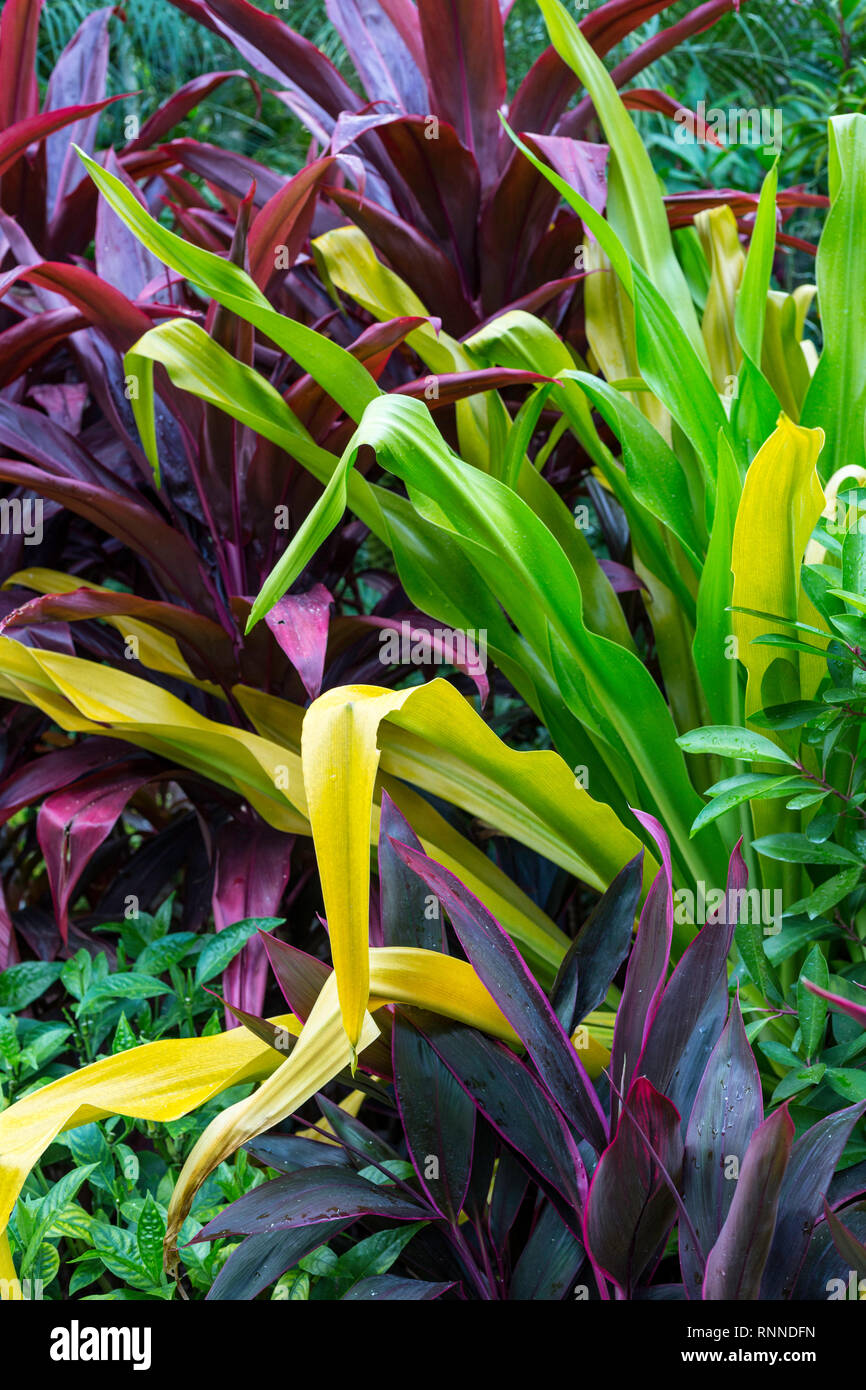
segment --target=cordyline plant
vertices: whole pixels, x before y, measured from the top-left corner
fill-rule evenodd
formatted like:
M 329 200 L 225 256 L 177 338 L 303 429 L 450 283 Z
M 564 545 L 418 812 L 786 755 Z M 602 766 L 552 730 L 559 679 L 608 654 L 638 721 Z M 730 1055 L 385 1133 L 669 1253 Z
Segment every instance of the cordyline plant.
M 332 592 L 321 585 L 273 610 L 267 630 L 241 641 L 250 600 L 274 562 L 284 535 L 274 523 L 285 512 L 295 527 L 317 495 L 316 486 L 279 447 L 241 426 L 226 432 L 217 407 L 161 385 L 157 421 L 163 467 L 159 496 L 135 429 L 123 356 L 155 320 L 170 317 L 202 325 L 200 337 L 291 384 L 288 395 L 321 475 L 332 467 L 324 441 L 342 422 L 326 387 L 255 338 L 251 327 L 173 278 L 114 215 L 68 145 L 55 150 L 51 133 L 65 123 L 92 153 L 107 64 L 109 9 L 91 15 L 57 65 L 43 116 L 34 113 L 34 56 L 41 5 L 14 2 L 3 10 L 0 65 L 9 78 L 4 139 L 2 312 L 17 321 L 0 333 L 5 392 L 0 408 L 0 474 L 9 485 L 11 505 L 45 507 L 45 536 L 38 550 L 29 552 L 21 535 L 4 548 L 0 619 L 23 646 L 70 656 L 81 651 L 102 667 L 95 686 L 137 657 L 153 674 L 152 723 L 165 728 L 165 695 L 183 689 L 201 714 L 245 726 L 233 689 L 289 700 L 296 733 L 302 702 L 339 677 L 359 679 L 384 669 L 373 657 L 375 629 L 394 619 L 423 624 L 391 577 L 373 575 L 383 597 L 373 611 L 330 619 Z M 78 930 L 69 913 L 84 893 L 96 919 L 124 911 L 131 893 L 143 906 L 156 902 L 185 867 L 184 926 L 198 927 L 212 904 L 216 925 L 277 910 L 293 856 L 292 833 L 308 823 L 277 808 L 262 816 L 242 787 L 211 777 L 208 759 L 179 767 L 170 749 L 107 743 L 100 728 L 67 727 L 75 742 L 57 736 L 50 708 L 37 713 L 16 698 L 4 722 L 10 751 L 0 792 L 0 816 L 15 865 L 0 899 L 0 965 L 16 959 L 15 926 L 42 950 L 52 929 L 42 908 L 46 876 L 63 945 Z M 198 78 L 150 117 L 125 151 L 98 155 L 133 201 L 156 207 L 169 196 L 176 223 L 211 250 L 243 262 L 262 293 L 299 312 L 287 286 L 310 229 L 319 181 L 335 160 L 321 160 L 291 180 L 262 177 L 248 198 L 226 194 L 216 210 L 177 171 L 196 172 L 219 153 L 184 140 L 152 149 L 195 104 L 233 73 Z M 416 319 L 372 327 L 344 354 L 313 358 L 313 370 L 348 364 L 373 390 Z M 233 969 L 226 988 L 235 1003 L 261 1009 L 266 969 L 264 954 L 253 944 Z M 332 586 L 345 583 L 364 532 L 348 527 L 324 572 Z M 146 834 L 142 849 L 131 858 L 126 836 L 109 837 L 127 807 Z M 56 110 L 61 96 L 82 86 L 100 101 Z M 484 387 L 527 377 L 507 371 L 476 374 Z M 295 847 L 292 891 L 310 874 Z M 469 372 L 453 387 L 452 399 L 475 389 Z M 77 259 L 93 242 L 93 268 Z M 17 813 L 41 800 L 36 819 Z M 38 363 L 40 383 L 24 394 Z M 51 261 L 65 247 L 76 260 Z M 396 381 L 414 375 L 402 362 Z M 34 872 L 44 854 L 46 873 Z
M 708 921 L 667 979 L 674 909 L 669 847 L 660 826 L 645 818 L 663 864 L 644 905 L 612 1033 L 597 1010 L 629 948 L 642 879 L 640 855 L 624 868 L 570 948 L 549 997 L 541 990 L 507 933 L 454 875 L 426 855 L 393 804 L 385 803 L 380 844 L 382 946 L 367 949 L 369 986 L 357 1056 L 377 1077 L 372 1094 L 398 1115 L 409 1162 L 331 1102 L 319 1106 L 345 1152 L 276 1136 L 251 1150 L 283 1175 L 257 1188 L 203 1228 L 196 1238 L 243 1237 L 214 1285 L 212 1297 L 248 1298 L 356 1222 L 407 1222 L 406 1273 L 417 1289 L 394 1277 L 356 1290 L 352 1297 L 435 1298 L 455 1288 L 474 1298 L 560 1298 L 578 1281 L 586 1298 L 788 1299 L 848 1268 L 845 1243 L 857 1245 L 850 1185 L 832 1191 L 833 1173 L 866 1107 L 866 1101 L 821 1120 L 796 1138 L 786 1105 L 764 1119 L 760 1081 L 735 997 L 729 1007 L 726 962 L 747 872 L 737 849 L 729 865 L 727 922 Z M 181 1174 L 169 1211 L 166 1251 L 168 1266 L 197 1189 L 221 1161 L 292 1114 L 352 1061 L 333 975 L 325 964 L 269 937 L 268 952 L 293 1013 L 270 1021 L 243 1016 L 245 1027 L 216 1038 L 150 1044 L 49 1085 L 0 1115 L 4 1214 L 28 1171 L 55 1134 L 87 1117 L 118 1112 L 159 1120 L 177 1115 L 228 1086 L 267 1075 L 260 1088 L 216 1117 L 196 1144 Z M 431 894 L 449 920 L 453 936 L 425 910 Z M 666 1259 L 674 1226 L 678 1259 Z
M 244 0 L 172 0 L 176 7 L 228 41 L 265 77 L 280 84 L 276 93 L 307 127 L 322 156 L 349 151 L 363 162 L 364 179 L 357 189 L 336 188 L 326 175 L 321 194 L 356 225 L 362 236 L 339 239 L 349 259 L 356 247 L 371 245 L 445 328 L 442 350 L 460 364 L 459 339 L 484 319 L 518 300 L 527 309 L 548 305 L 556 322 L 567 321 L 575 284 L 575 253 L 580 224 L 538 172 L 506 138 L 498 115 L 507 102 L 504 26 L 513 5 L 494 0 L 327 0 L 326 9 L 355 67 L 354 90 L 324 55 L 279 16 L 266 15 Z M 583 141 L 593 111 L 588 101 L 569 111 L 580 81 L 552 46 L 547 48 L 528 72 L 508 105 L 513 123 L 531 134 L 536 147 L 565 162 L 594 206 L 603 207 L 606 148 Z M 670 5 L 669 0 L 609 0 L 581 19 L 581 31 L 601 58 Z M 618 86 L 735 7 L 734 0 L 708 0 L 635 48 L 612 72 Z M 670 114 L 676 105 L 663 94 L 643 89 L 625 100 Z

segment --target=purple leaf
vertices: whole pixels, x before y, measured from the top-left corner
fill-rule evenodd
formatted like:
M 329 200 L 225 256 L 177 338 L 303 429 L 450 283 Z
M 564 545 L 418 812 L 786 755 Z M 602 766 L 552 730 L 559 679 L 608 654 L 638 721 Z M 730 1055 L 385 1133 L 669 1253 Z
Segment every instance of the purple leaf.
M 667 1094 L 681 1056 L 694 1030 L 719 976 L 723 972 L 731 945 L 742 893 L 747 883 L 747 872 L 738 843 L 731 856 L 727 884 L 725 922 L 708 920 L 685 951 L 666 986 L 651 1024 L 637 1070 L 648 1077 L 658 1089 Z
M 426 84 L 396 26 L 379 0 L 327 0 L 326 7 L 329 18 L 339 33 L 361 79 L 369 101 L 390 101 L 407 114 L 424 114 L 429 106 Z
M 151 769 L 144 774 L 115 769 L 107 773 L 96 774 L 82 780 L 69 789 L 58 792 L 43 803 L 37 816 L 37 838 L 43 853 L 58 925 L 64 942 L 68 939 L 69 926 L 68 909 L 76 884 L 94 853 L 107 838 L 131 797 L 154 777 Z
M 260 96 L 258 86 L 242 68 L 201 74 L 184 84 L 153 112 L 141 128 L 138 137 L 127 145 L 124 151 L 124 158 L 136 152 L 145 150 L 161 141 L 201 102 L 230 78 L 241 78 L 250 83 L 256 96 Z
M 607 993 L 612 980 L 626 956 L 631 944 L 634 918 L 640 897 L 642 881 L 643 855 L 642 851 L 621 870 L 599 901 L 569 949 L 558 971 L 552 992 L 554 1006 L 568 1034 L 589 1013 L 598 1008 Z M 572 999 L 567 1022 L 560 1013 L 560 999 Z
M 791 1297 L 807 1252 L 812 1231 L 821 1214 L 822 1204 L 837 1165 L 855 1125 L 866 1111 L 866 1100 L 858 1104 L 824 1117 L 798 1138 L 793 1147 L 782 1185 L 778 1219 L 760 1295 L 762 1299 L 783 1299 Z
M 316 1248 L 340 1234 L 350 1222 L 336 1221 L 315 1226 L 310 1230 L 303 1228 L 274 1233 L 265 1233 L 247 1237 L 232 1251 L 206 1295 L 206 1301 L 245 1301 L 253 1299 Z
M 527 143 L 572 187 L 599 213 L 604 213 L 607 197 L 607 162 L 609 154 L 609 146 L 555 136 L 527 133 L 525 137 Z
M 227 825 L 218 836 L 212 903 L 215 927 L 218 932 L 237 921 L 275 916 L 289 879 L 294 838 L 262 824 L 244 827 L 241 835 L 235 825 Z M 250 939 L 224 972 L 223 986 L 228 1004 L 258 1014 L 263 1010 L 268 973 L 268 958 L 264 942 L 260 933 Z
M 831 1210 L 825 1201 L 823 1205 L 824 1216 L 830 1231 L 833 1242 L 838 1252 L 860 1279 L 866 1279 L 866 1247 L 839 1219 Z
M 386 1275 L 365 1277 L 354 1284 L 342 1297 L 341 1301 L 431 1301 L 439 1298 L 450 1289 L 454 1287 L 454 1283 L 442 1282 L 437 1283 Z
M 267 613 L 265 621 L 281 648 L 297 671 L 311 699 L 317 699 L 321 689 L 330 619 L 330 607 L 334 598 L 323 585 L 317 584 L 304 595 L 286 595 Z
M 499 153 L 502 132 L 497 113 L 507 99 L 503 26 L 498 0 L 419 0 L 418 11 L 430 79 L 434 110 L 455 127 L 463 144 L 474 153 L 485 189 L 493 183 L 499 172 Z
M 689 1231 L 680 1227 L 679 1248 L 684 1285 L 689 1296 L 699 1298 L 704 1275 L 704 1253 L 716 1243 L 733 1199 L 736 1183 L 725 1175 L 726 1160 L 732 1157 L 742 1164 L 751 1135 L 763 1119 L 761 1083 L 757 1064 L 747 1039 L 738 1000 L 732 1002 L 728 1022 L 710 1057 L 687 1125 L 683 1177 L 683 1198 L 703 1250 L 695 1250 Z
M 46 112 L 83 104 L 94 105 L 105 98 L 109 51 L 108 25 L 115 8 L 108 6 L 87 15 L 54 65 L 49 82 L 45 105 Z M 62 203 L 88 175 L 72 144 L 78 145 L 89 155 L 94 155 L 99 116 L 97 112 L 84 118 L 62 134 L 54 133 L 45 143 L 48 205 L 56 217 Z
M 380 913 L 383 944 L 388 947 L 398 946 L 411 947 L 447 953 L 444 924 L 439 915 L 429 918 L 426 911 L 429 901 L 424 884 L 396 853 L 393 842 L 397 841 L 423 854 L 422 846 L 408 822 L 387 792 L 383 790 L 381 802 L 378 849 L 378 870 L 380 890 Z
M 654 817 L 635 810 L 635 817 L 655 838 L 660 850 L 663 866 L 653 883 L 644 905 L 634 946 L 629 960 L 621 1003 L 618 1009 L 611 1054 L 610 1073 L 615 1089 L 611 1098 L 611 1123 L 615 1125 L 619 1110 L 617 1091 L 624 1094 L 630 1087 L 662 994 L 669 960 L 673 926 L 673 894 L 670 849 L 666 834 Z
M 359 625 L 369 626 L 395 634 L 395 639 L 399 637 L 400 661 L 396 663 L 409 665 L 418 660 L 418 647 L 424 664 L 431 661 L 452 666 L 470 677 L 475 684 L 484 708 L 489 697 L 489 683 L 486 672 L 484 656 L 474 646 L 468 634 L 456 641 L 453 629 L 443 627 L 424 615 L 414 612 L 409 619 L 397 614 L 387 618 L 363 615 L 356 620 Z M 462 641 L 463 651 L 459 650 Z
M 137 298 L 147 286 L 158 277 L 166 284 L 166 268 L 149 252 L 104 199 L 100 198 L 97 205 L 95 244 L 95 264 L 100 277 L 115 287 Z M 113 152 L 109 150 L 104 164 L 107 171 L 123 182 L 129 192 L 145 207 L 145 201 L 137 186 L 117 160 Z
M 39 96 L 35 69 L 39 24 L 44 0 L 6 0 L 0 20 L 0 129 L 5 130 L 16 123 L 37 115 Z
M 344 1166 L 328 1165 L 301 1171 L 266 1182 L 238 1199 L 202 1228 L 191 1244 L 228 1236 L 269 1232 L 368 1215 L 382 1216 L 392 1220 L 430 1220 L 431 1211 L 408 1200 L 402 1191 L 373 1184 Z
M 129 750 L 115 741 L 96 737 L 86 739 L 67 749 L 47 753 L 20 768 L 0 784 L 0 826 L 19 810 L 51 792 L 56 792 L 83 776 L 98 769 L 105 769 L 107 762 L 129 762 Z
M 528 1166 L 548 1192 L 560 1195 L 574 1212 L 581 1213 L 586 1200 L 587 1176 L 579 1150 L 559 1113 L 527 1067 L 507 1049 L 474 1030 L 429 1015 L 415 1013 L 413 1020 L 485 1119 Z
M 585 1242 L 596 1265 L 629 1296 L 664 1241 L 676 1217 L 677 1208 L 659 1163 L 648 1148 L 647 1139 L 673 1184 L 679 1183 L 683 1159 L 679 1112 L 644 1078 L 637 1078 L 631 1086 L 613 1140 L 601 1155 L 590 1184 L 584 1227 Z
M 607 1141 L 607 1127 L 599 1099 L 571 1041 L 562 1028 L 550 1004 L 510 938 L 476 897 L 449 871 L 428 858 L 395 842 L 395 850 L 419 875 L 441 902 L 475 971 L 524 1044 L 542 1080 L 567 1120 L 599 1153 Z
M 599 559 L 598 564 L 607 577 L 614 591 L 618 593 L 638 591 L 643 590 L 648 592 L 646 585 L 634 571 L 617 562 L 605 559 Z
M 717 1239 L 708 1254 L 703 1289 L 703 1300 L 756 1301 L 761 1297 L 761 1280 L 767 1263 L 774 1234 L 782 1184 L 789 1159 L 794 1135 L 794 1123 L 785 1104 L 777 1110 L 754 1131 L 737 1179 L 727 1216 Z
M 475 1132 L 475 1108 L 472 1101 L 430 1044 L 405 1018 L 396 1014 L 392 1037 L 392 1052 L 395 1098 L 403 1125 L 409 1156 L 428 1201 L 456 1228 L 459 1214 L 463 1208 L 471 1172 Z M 436 1159 L 435 1173 L 429 1170 L 428 1160 L 431 1155 Z
M 4 173 L 18 160 L 28 147 L 57 131 L 91 116 L 96 115 L 122 96 L 114 96 L 93 104 L 79 105 L 35 115 L 19 121 L 0 133 L 0 174 Z

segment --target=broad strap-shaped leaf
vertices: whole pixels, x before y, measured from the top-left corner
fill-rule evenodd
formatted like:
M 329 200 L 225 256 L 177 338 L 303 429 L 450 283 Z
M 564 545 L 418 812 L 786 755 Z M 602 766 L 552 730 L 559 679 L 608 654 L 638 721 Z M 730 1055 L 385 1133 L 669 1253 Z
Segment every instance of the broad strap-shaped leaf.
M 663 1173 L 675 1184 L 679 1182 L 683 1160 L 683 1145 L 680 1129 L 680 1117 L 673 1105 L 644 1078 L 637 1078 L 627 1094 L 613 1139 L 601 1156 L 590 1183 L 584 1227 L 586 1245 L 596 1265 L 629 1297 L 661 1245 L 675 1219 L 677 1208 Z
M 807 990 L 819 997 L 825 999 L 831 1008 L 853 1019 L 866 1028 L 866 996 L 864 996 L 864 1003 L 860 1004 L 827 990 L 811 981 L 804 978 L 802 982 Z
M 435 1209 L 455 1227 L 462 1209 L 471 1174 L 475 1129 L 475 1106 L 425 1037 L 398 1013 L 394 1022 L 392 1048 L 395 1097 L 400 1112 L 409 1154 L 424 1192 Z
M 705 1266 L 705 1254 L 715 1243 L 726 1219 L 739 1179 L 727 1176 L 734 1171 L 732 1160 L 741 1166 L 752 1134 L 763 1119 L 761 1082 L 755 1058 L 747 1039 L 738 1000 L 732 1000 L 727 1024 L 711 1055 L 697 1093 L 687 1127 L 683 1173 L 683 1198 L 702 1249 L 695 1249 L 691 1234 L 683 1225 L 679 1232 L 679 1254 L 685 1288 L 690 1298 L 700 1298 Z
M 794 1136 L 794 1124 L 786 1103 L 760 1124 L 753 1134 L 741 1166 L 728 1213 L 717 1239 L 708 1253 L 702 1294 L 703 1300 L 754 1301 L 760 1297 L 761 1281 L 766 1268 L 775 1230 L 782 1186 Z
M 807 1252 L 812 1231 L 821 1214 L 823 1200 L 840 1159 L 854 1127 L 866 1112 L 866 1100 L 820 1120 L 797 1139 L 793 1146 L 781 1188 L 777 1223 L 761 1288 L 761 1299 L 783 1299 L 791 1297 Z
M 430 1213 L 425 1208 L 410 1201 L 403 1192 L 372 1183 L 347 1167 L 323 1163 L 321 1167 L 307 1169 L 266 1182 L 242 1196 L 204 1226 L 195 1238 L 196 1242 L 217 1239 L 225 1236 L 252 1235 L 265 1231 L 275 1231 L 372 1215 L 400 1221 L 424 1220 Z
M 350 1224 L 350 1219 L 331 1222 L 319 1223 L 311 1227 L 294 1227 L 279 1231 L 248 1236 L 233 1250 L 221 1268 L 206 1296 L 206 1301 L 247 1301 L 255 1298 L 307 1255 L 339 1234 Z
M 558 1110 L 526 1066 L 508 1050 L 477 1032 L 413 1011 L 412 1019 L 485 1119 L 518 1156 L 528 1172 L 555 1196 L 559 1196 L 573 1212 L 581 1212 L 585 1203 L 587 1187 L 586 1172 L 579 1150 Z
M 394 842 L 399 842 L 418 852 L 423 852 L 423 846 L 406 819 L 387 792 L 383 792 L 380 816 L 378 856 L 378 871 L 380 891 L 380 918 L 384 946 L 413 946 L 436 951 L 447 951 L 446 937 L 437 899 L 427 893 L 424 881 L 404 863 L 396 851 Z
M 834 1245 L 841 1256 L 856 1273 L 858 1280 L 866 1278 L 866 1245 L 855 1236 L 829 1207 L 825 1199 L 823 1209 L 825 1218 L 831 1234 Z
M 651 888 L 644 905 L 634 946 L 628 964 L 622 998 L 618 1009 L 610 1063 L 614 1091 L 611 1101 L 611 1121 L 615 1125 L 619 1114 L 620 1096 L 625 1096 L 629 1090 L 661 999 L 670 956 L 673 926 L 673 890 L 669 841 L 663 829 L 655 818 L 636 812 L 640 821 L 657 841 L 663 865 Z
M 668 1094 L 682 1055 L 709 999 L 719 976 L 723 973 L 734 935 L 734 928 L 742 909 L 748 875 L 738 844 L 732 853 L 725 895 L 724 911 L 709 918 L 685 951 L 667 984 L 649 1028 L 645 1045 L 636 1070 L 650 1079 L 663 1094 Z
M 544 994 L 528 970 L 510 938 L 476 898 L 449 871 L 407 847 L 394 844 L 398 855 L 421 876 L 447 913 L 469 959 L 523 1043 L 542 1080 L 567 1120 L 598 1152 L 605 1146 L 607 1126 L 600 1102 L 577 1053 Z
M 311 699 L 315 700 L 319 696 L 323 676 L 333 595 L 322 585 L 317 583 L 305 594 L 284 596 L 266 616 L 267 626 L 297 671 Z
M 551 998 L 564 1029 L 569 1032 L 603 1002 L 612 980 L 626 956 L 632 939 L 633 927 L 641 892 L 643 854 L 627 864 L 616 877 L 598 902 L 569 949 L 558 972 Z M 568 1021 L 559 1012 L 559 998 L 569 998 Z

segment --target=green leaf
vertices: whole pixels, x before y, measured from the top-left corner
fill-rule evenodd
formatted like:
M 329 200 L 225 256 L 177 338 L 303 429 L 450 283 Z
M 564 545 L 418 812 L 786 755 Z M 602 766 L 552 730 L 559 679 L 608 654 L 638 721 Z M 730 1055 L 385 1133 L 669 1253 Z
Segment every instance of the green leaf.
M 28 1277 L 35 1283 L 45 1288 L 53 1281 L 59 1271 L 60 1263 L 59 1253 L 56 1247 L 48 1242 L 44 1242 L 37 1251 L 30 1264 Z
M 60 978 L 63 967 L 59 963 L 35 961 L 15 965 L 0 973 L 0 1010 L 21 1011 L 38 999 Z
M 166 972 L 170 965 L 179 963 L 201 939 L 195 932 L 178 932 L 157 939 L 146 946 L 135 962 L 136 972 L 159 976 Z
M 812 1067 L 802 1067 L 787 1074 L 778 1084 L 771 1098 L 772 1104 L 776 1105 L 786 1099 L 820 1083 L 826 1071 L 824 1064 L 818 1064 Z
M 353 1284 L 363 1278 L 386 1274 L 417 1232 L 428 1223 L 417 1222 L 394 1229 L 384 1230 L 358 1242 L 340 1258 L 335 1272 L 339 1278 L 347 1277 Z
M 807 1058 L 812 1059 L 820 1049 L 823 1040 L 828 1006 L 826 1000 L 814 994 L 805 987 L 803 981 L 807 980 L 826 990 L 829 986 L 829 972 L 826 960 L 819 945 L 814 945 L 803 966 L 797 988 L 797 1003 L 803 1050 Z
M 856 865 L 860 867 L 861 859 L 843 846 L 831 843 L 820 845 L 813 844 L 806 835 L 794 833 L 778 833 L 755 839 L 753 846 L 758 853 L 768 858 L 786 863 Z
M 796 761 L 768 739 L 749 730 L 717 726 L 709 726 L 688 732 L 675 741 L 686 752 L 730 757 L 742 761 L 769 761 L 785 763 L 797 767 Z
M 166 1230 L 166 1221 L 149 1191 L 137 1223 L 136 1242 L 144 1266 L 154 1283 L 161 1283 L 163 1269 L 163 1241 Z
M 80 1012 L 89 1012 L 98 1004 L 108 999 L 128 998 L 139 999 L 161 996 L 172 992 L 171 987 L 150 975 L 135 971 L 113 975 L 97 983 L 88 989 L 79 1006 Z
M 39 1253 L 45 1238 L 51 1232 L 54 1220 L 65 1212 L 92 1171 L 95 1165 L 87 1165 L 64 1175 L 40 1202 L 33 1229 L 21 1259 L 20 1270 L 20 1278 L 24 1277 L 30 1273 Z
M 222 973 L 243 948 L 247 941 L 260 930 L 271 931 L 284 923 L 285 919 L 267 918 L 253 918 L 240 921 L 226 927 L 208 939 L 198 959 L 195 978 L 197 985 L 202 985 L 215 976 Z
M 860 880 L 862 871 L 860 866 L 851 866 L 830 877 L 809 895 L 790 906 L 789 913 L 806 913 L 810 919 L 822 916 L 854 890 Z
M 830 1086 L 850 1104 L 855 1104 L 866 1099 L 866 1070 L 847 1068 L 829 1068 L 826 1073 L 826 1079 Z

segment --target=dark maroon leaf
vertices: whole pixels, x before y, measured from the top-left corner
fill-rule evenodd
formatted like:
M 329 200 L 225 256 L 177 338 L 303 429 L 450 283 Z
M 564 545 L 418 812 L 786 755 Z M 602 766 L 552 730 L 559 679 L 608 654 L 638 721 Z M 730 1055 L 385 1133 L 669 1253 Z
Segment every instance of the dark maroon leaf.
M 131 797 L 154 776 L 152 770 L 143 773 L 116 770 L 86 777 L 70 788 L 56 793 L 43 802 L 37 818 L 37 837 L 43 853 L 58 925 L 63 939 L 67 939 L 69 927 L 68 907 L 78 880 L 95 852 L 108 836 Z
M 52 792 L 58 791 L 76 780 L 98 769 L 104 770 L 109 762 L 129 762 L 129 749 L 109 739 L 88 738 L 70 748 L 47 753 L 21 767 L 0 785 L 0 825 L 4 824 L 16 811 Z
M 450 1071 L 493 1128 L 526 1163 L 548 1189 L 564 1198 L 572 1210 L 579 1213 L 585 1202 L 587 1182 L 584 1166 L 578 1150 L 559 1114 L 524 1064 L 506 1049 L 473 1030 L 451 1024 L 427 1015 L 413 1014 L 413 1018 Z
M 195 1243 L 232 1235 L 256 1234 L 369 1215 L 386 1217 L 392 1220 L 413 1221 L 430 1219 L 430 1211 L 412 1202 L 400 1191 L 371 1183 L 345 1166 L 326 1165 L 318 1168 L 306 1169 L 267 1182 L 247 1193 L 206 1224 L 195 1238 Z
M 708 1253 L 703 1288 L 703 1300 L 754 1301 L 761 1297 L 761 1282 L 773 1242 L 782 1185 L 789 1159 L 794 1135 L 794 1124 L 785 1103 L 754 1131 L 739 1172 L 730 1206 L 719 1236 Z
M 825 1117 L 800 1136 L 793 1146 L 781 1189 L 778 1218 L 760 1294 L 762 1299 L 790 1299 L 807 1252 L 810 1236 L 822 1210 L 822 1204 L 837 1165 L 855 1125 L 866 1112 L 866 1100 Z
M 635 811 L 636 818 L 654 836 L 661 852 L 663 866 L 656 878 L 645 901 L 635 942 L 629 961 L 622 998 L 617 1014 L 609 1071 L 620 1094 L 629 1089 L 662 995 L 669 960 L 673 926 L 673 894 L 670 849 L 666 834 L 654 817 Z M 619 1111 L 619 1101 L 615 1091 L 611 1100 L 611 1123 L 615 1124 Z
M 321 183 L 335 161 L 327 156 L 309 164 L 279 189 L 258 212 L 250 227 L 249 249 L 250 275 L 265 292 L 275 280 L 281 279 L 294 264 L 308 237 Z M 285 256 L 277 255 L 285 247 Z
M 392 841 L 398 841 L 418 852 L 424 851 L 408 822 L 387 792 L 383 790 L 381 802 L 378 849 L 378 870 L 380 889 L 380 915 L 383 943 L 386 947 L 403 946 L 442 952 L 446 948 L 444 923 L 439 914 L 439 902 L 426 892 L 426 885 L 403 861 L 395 851 Z M 436 916 L 430 916 L 431 906 L 435 910 Z
M 490 186 L 498 175 L 498 156 L 502 134 L 498 113 L 507 96 L 502 18 L 497 0 L 419 0 L 418 10 L 435 109 L 455 127 L 464 145 L 475 153 L 484 188 Z
M 0 133 L 0 174 L 4 174 L 21 156 L 29 146 L 43 139 L 54 132 L 100 112 L 121 97 L 115 96 L 92 104 L 78 105 L 60 110 L 50 111 L 21 120 Z
M 724 971 L 733 936 L 742 893 L 747 883 L 747 872 L 738 843 L 731 856 L 727 883 L 725 921 L 708 920 L 690 944 L 678 963 L 665 989 L 649 1029 L 644 1049 L 637 1066 L 638 1071 L 649 1078 L 658 1089 L 667 1094 L 677 1065 L 720 974 Z
M 261 932 L 260 936 L 264 943 L 270 963 L 289 1008 L 301 1021 L 305 1022 L 332 970 L 331 966 L 266 932 Z
M 327 11 L 345 46 L 363 83 L 365 92 L 370 100 L 392 102 L 408 114 L 423 114 L 429 107 L 426 85 L 398 29 L 379 0 L 327 0 Z
M 568 1121 L 600 1152 L 606 1143 L 607 1125 L 598 1097 L 572 1043 L 511 939 L 484 907 L 450 871 L 412 850 L 395 844 L 395 849 L 409 866 L 414 868 L 440 900 L 476 972 L 524 1044 L 543 1081 Z
M 742 1164 L 751 1135 L 764 1118 L 760 1074 L 745 1032 L 738 1001 L 731 1002 L 729 1020 L 710 1057 L 687 1126 L 683 1175 L 683 1198 L 702 1249 L 696 1251 L 690 1232 L 682 1225 L 679 1234 L 680 1260 L 684 1283 L 690 1297 L 700 1298 L 706 1252 L 715 1244 L 728 1213 L 737 1184 L 730 1159 Z
M 611 586 L 617 593 L 647 590 L 647 586 L 633 570 L 617 562 L 601 558 L 598 563 L 610 582 Z
M 463 1207 L 471 1173 L 475 1127 L 475 1108 L 472 1101 L 428 1042 L 399 1012 L 393 1021 L 392 1050 L 395 1096 L 402 1121 L 409 1154 L 423 1189 L 432 1205 L 454 1226 Z
M 601 1004 L 616 973 L 628 953 L 642 885 L 643 851 L 620 871 L 595 907 L 569 949 L 558 972 L 552 993 L 552 1001 L 565 1030 L 570 1034 L 578 1023 Z M 567 1021 L 560 1013 L 559 1002 L 566 997 L 572 998 L 572 990 L 569 982 L 574 979 L 572 1007 Z
M 834 1246 L 850 1268 L 855 1271 L 858 1279 L 866 1279 L 866 1245 L 860 1241 L 855 1236 L 830 1209 L 825 1200 L 823 1208 L 825 1219 L 830 1230 Z
M 590 1183 L 584 1228 L 585 1241 L 596 1265 L 629 1297 L 676 1219 L 677 1208 L 664 1176 L 678 1184 L 684 1159 L 679 1112 L 644 1078 L 637 1078 L 628 1092 L 614 1138 L 601 1156 Z M 653 1149 L 665 1172 L 653 1155 Z
M 231 1253 L 219 1272 L 206 1296 L 206 1301 L 247 1301 L 253 1299 L 314 1250 L 340 1234 L 350 1222 L 336 1221 L 317 1225 L 311 1230 L 302 1227 L 285 1231 L 248 1236 Z
M 230 78 L 241 78 L 250 83 L 255 93 L 259 94 L 258 86 L 242 68 L 201 74 L 184 84 L 154 111 L 141 128 L 138 137 L 127 145 L 123 153 L 125 160 L 132 153 L 145 150 L 159 142 L 189 115 L 192 110 Z
M 431 1301 L 439 1298 L 450 1289 L 454 1287 L 453 1283 L 434 1283 L 388 1275 L 367 1277 L 357 1282 L 342 1297 L 342 1301 Z

